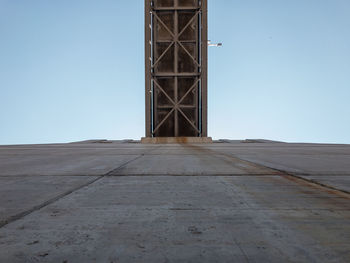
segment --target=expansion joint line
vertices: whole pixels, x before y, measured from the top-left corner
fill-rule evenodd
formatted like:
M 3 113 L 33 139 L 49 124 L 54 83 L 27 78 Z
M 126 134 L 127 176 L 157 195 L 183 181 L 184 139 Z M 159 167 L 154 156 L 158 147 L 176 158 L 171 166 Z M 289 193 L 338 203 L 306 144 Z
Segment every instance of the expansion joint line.
M 278 172 L 277 176 L 285 177 L 286 179 L 290 178 L 294 178 L 295 180 L 299 180 L 299 182 L 303 182 L 308 184 L 311 185 L 316 186 L 327 191 L 333 191 L 333 193 L 341 196 L 350 199 L 350 192 L 345 190 L 338 189 L 334 187 L 309 179 L 305 178 L 289 172 L 279 169 L 263 165 L 250 161 L 240 158 L 234 155 L 226 154 L 221 152 L 206 148 L 196 145 L 188 145 L 192 148 L 194 148 L 203 151 L 213 152 L 219 155 L 227 157 L 236 159 L 249 164 L 266 169 L 269 169 L 273 171 Z M 309 174 L 304 174 L 307 175 Z

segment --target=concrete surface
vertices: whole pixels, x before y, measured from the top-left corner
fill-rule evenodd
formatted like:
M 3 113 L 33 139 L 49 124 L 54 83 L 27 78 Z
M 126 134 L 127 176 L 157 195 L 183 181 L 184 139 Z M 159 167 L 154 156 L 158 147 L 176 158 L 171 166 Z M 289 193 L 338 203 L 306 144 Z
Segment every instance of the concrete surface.
M 0 262 L 208 262 L 350 262 L 350 145 L 291 144 L 252 140 L 243 142 L 227 140 L 211 144 L 185 145 L 147 145 L 129 141 L 90 141 L 67 144 L 0 146 Z

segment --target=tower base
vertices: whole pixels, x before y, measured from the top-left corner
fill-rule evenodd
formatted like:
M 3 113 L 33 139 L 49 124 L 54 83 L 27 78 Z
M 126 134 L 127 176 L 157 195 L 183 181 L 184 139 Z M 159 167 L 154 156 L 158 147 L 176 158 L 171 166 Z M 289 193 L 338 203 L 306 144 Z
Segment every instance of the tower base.
M 153 137 L 155 138 L 148 137 L 145 137 L 141 138 L 141 143 L 146 144 L 185 144 L 190 143 L 188 144 L 207 143 L 211 143 L 213 142 L 211 137 Z

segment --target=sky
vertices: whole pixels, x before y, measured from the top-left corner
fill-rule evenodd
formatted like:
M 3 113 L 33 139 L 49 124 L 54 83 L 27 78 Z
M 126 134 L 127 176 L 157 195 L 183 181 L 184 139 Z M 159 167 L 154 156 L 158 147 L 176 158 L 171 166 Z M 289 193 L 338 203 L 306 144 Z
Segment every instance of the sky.
M 119 1 L 121 0 L 0 0 L 0 144 L 50 143 L 79 141 L 90 139 L 140 139 L 144 134 L 144 0 Z M 213 42 L 223 42 L 223 48 L 209 48 L 209 84 L 208 119 L 209 135 L 216 139 L 235 139 L 258 138 L 291 142 L 350 143 L 350 0 L 209 0 L 209 39 Z

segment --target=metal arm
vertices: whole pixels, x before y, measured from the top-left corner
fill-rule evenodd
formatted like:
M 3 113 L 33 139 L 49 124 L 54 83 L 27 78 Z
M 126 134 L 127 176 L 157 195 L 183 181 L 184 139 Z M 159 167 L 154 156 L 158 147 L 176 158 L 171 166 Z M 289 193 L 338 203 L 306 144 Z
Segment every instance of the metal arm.
M 208 40 L 208 46 L 211 47 L 221 47 L 222 45 L 222 43 L 211 43 L 211 40 Z

